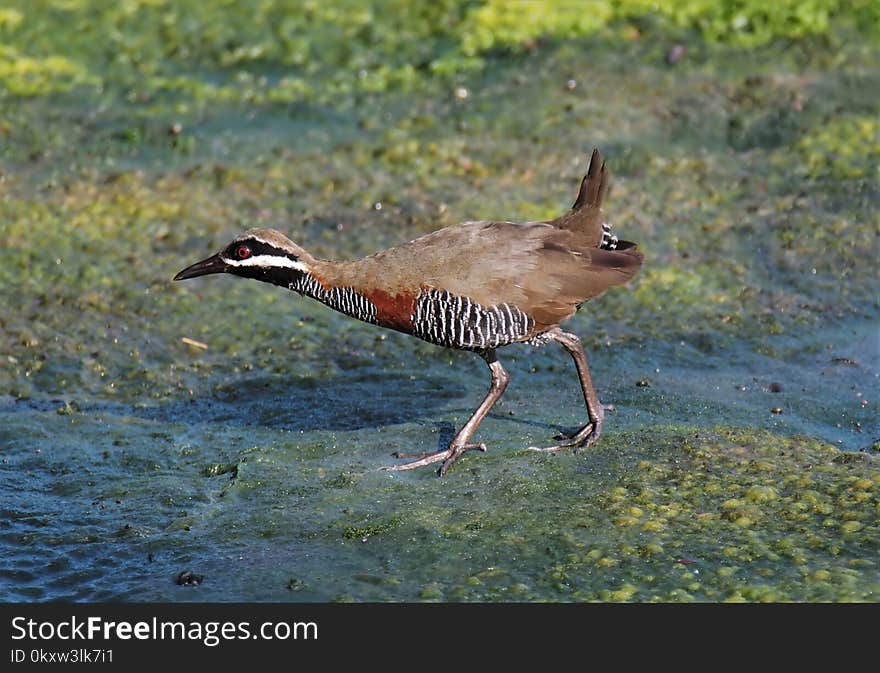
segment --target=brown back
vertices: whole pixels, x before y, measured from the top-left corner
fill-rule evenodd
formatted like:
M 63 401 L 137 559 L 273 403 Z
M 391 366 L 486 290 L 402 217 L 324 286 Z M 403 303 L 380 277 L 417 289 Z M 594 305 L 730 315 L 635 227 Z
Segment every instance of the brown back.
M 315 272 L 334 279 L 335 284 L 368 293 L 378 288 L 389 296 L 416 296 L 421 289 L 445 290 L 488 307 L 506 303 L 514 305 L 535 319 L 535 334 L 544 331 L 573 315 L 582 303 L 600 295 L 611 287 L 624 284 L 634 277 L 644 260 L 636 245 L 622 240 L 616 250 L 601 249 L 603 228 L 601 206 L 608 187 L 610 175 L 599 151 L 595 149 L 571 211 L 552 221 L 523 223 L 479 221 L 452 225 L 404 244 L 352 262 L 314 261 Z
M 545 222 L 520 223 L 502 222 L 467 222 L 446 228 L 402 245 L 353 262 L 317 262 L 334 265 L 330 273 L 336 282 L 359 289 L 368 290 L 379 287 L 391 295 L 418 293 L 419 289 L 435 288 L 466 297 L 486 307 L 509 302 L 535 318 L 537 332 L 543 331 L 572 315 L 582 303 L 630 280 L 640 268 L 642 256 L 634 247 L 612 251 L 599 249 L 578 232 L 559 229 Z

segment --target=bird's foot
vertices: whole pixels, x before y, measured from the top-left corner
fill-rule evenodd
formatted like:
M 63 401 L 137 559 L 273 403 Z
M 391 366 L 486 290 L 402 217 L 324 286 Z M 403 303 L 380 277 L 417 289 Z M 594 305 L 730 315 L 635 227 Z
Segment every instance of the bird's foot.
M 554 435 L 553 439 L 558 440 L 572 440 L 580 435 L 586 428 L 590 427 L 592 423 L 588 423 L 588 424 L 572 432 L 561 432 Z M 609 404 L 605 405 L 601 405 L 603 420 L 604 418 L 604 412 L 613 412 L 616 410 L 614 404 Z M 567 445 L 564 445 L 560 448 L 566 448 Z M 596 438 L 598 440 L 598 432 Z M 600 425 L 601 427 L 601 420 Z
M 589 422 L 574 433 L 560 433 L 553 438 L 559 440 L 564 440 L 557 445 L 545 447 L 527 447 L 527 450 L 542 452 L 553 452 L 570 448 L 575 452 L 592 445 L 599 439 L 601 433 L 602 421 Z
M 486 445 L 482 443 L 466 443 L 468 444 L 452 445 L 446 449 L 437 452 L 414 454 L 405 454 L 397 452 L 391 455 L 396 458 L 407 458 L 416 457 L 417 460 L 398 465 L 380 467 L 379 471 L 402 471 L 414 469 L 438 462 L 444 461 L 439 470 L 439 476 L 445 475 L 451 465 L 465 452 L 471 450 L 487 451 Z

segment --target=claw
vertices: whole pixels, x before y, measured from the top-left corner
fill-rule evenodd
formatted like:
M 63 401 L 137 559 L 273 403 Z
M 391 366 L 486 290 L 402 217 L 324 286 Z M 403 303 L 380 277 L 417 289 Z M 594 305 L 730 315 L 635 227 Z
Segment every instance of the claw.
M 553 452 L 565 449 L 570 448 L 576 453 L 582 448 L 588 447 L 595 443 L 599 438 L 601 434 L 601 422 L 590 422 L 585 425 L 576 432 L 571 434 L 565 433 L 558 434 L 553 438 L 558 440 L 563 439 L 567 440 L 557 445 L 545 447 L 527 447 L 527 450 L 541 452 Z

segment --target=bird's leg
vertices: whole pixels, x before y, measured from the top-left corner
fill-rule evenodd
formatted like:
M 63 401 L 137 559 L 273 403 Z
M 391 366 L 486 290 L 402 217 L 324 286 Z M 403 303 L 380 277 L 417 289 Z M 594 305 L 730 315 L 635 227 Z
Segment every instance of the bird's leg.
M 442 477 L 447 471 L 450 465 L 466 451 L 477 449 L 485 452 L 486 446 L 482 443 L 471 443 L 470 439 L 482 421 L 503 393 L 508 385 L 510 378 L 498 360 L 493 349 L 480 353 L 487 363 L 491 372 L 491 386 L 483 400 L 471 417 L 459 431 L 446 449 L 434 453 L 424 454 L 417 460 L 404 464 L 379 468 L 385 471 L 399 471 L 408 470 L 443 461 L 439 473 Z M 395 453 L 394 457 L 406 457 L 402 454 Z
M 577 449 L 591 445 L 599 439 L 604 419 L 604 410 L 599 400 L 594 388 L 586 356 L 580 339 L 574 334 L 565 332 L 558 328 L 547 332 L 546 336 L 559 343 L 568 351 L 575 363 L 579 378 L 588 414 L 589 422 L 572 434 L 557 435 L 556 439 L 562 439 L 566 440 L 555 446 L 543 447 L 529 447 L 532 451 L 555 451 L 567 448 Z

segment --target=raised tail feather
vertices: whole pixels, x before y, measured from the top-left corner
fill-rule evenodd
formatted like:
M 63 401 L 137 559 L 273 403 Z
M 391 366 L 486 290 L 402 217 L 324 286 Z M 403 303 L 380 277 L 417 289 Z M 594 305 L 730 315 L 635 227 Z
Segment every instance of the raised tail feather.
M 604 247 L 602 243 L 607 243 L 612 240 L 610 233 L 610 227 L 603 226 L 601 207 L 610 179 L 610 173 L 606 167 L 604 159 L 598 149 L 593 149 L 587 174 L 583 177 L 577 197 L 570 211 L 550 223 L 558 228 L 573 231 L 585 236 L 588 244 L 595 247 Z
M 609 176 L 605 161 L 598 149 L 594 147 L 587 174 L 583 177 L 578 195 L 571 210 L 579 210 L 586 206 L 591 206 L 596 209 L 600 209 L 607 189 Z

